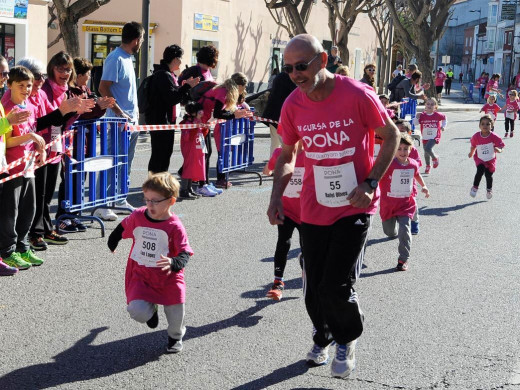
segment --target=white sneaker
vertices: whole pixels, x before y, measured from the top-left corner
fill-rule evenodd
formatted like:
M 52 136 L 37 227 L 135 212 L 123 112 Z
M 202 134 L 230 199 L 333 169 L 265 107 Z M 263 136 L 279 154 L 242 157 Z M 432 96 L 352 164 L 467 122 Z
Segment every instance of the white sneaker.
M 107 209 L 102 208 L 95 210 L 94 215 L 95 216 L 105 221 L 115 221 L 119 218 L 118 217 L 111 209 Z
M 475 198 L 478 190 L 478 188 L 473 186 L 470 191 L 470 196 L 474 198 L 474 196 Z
M 319 366 L 324 365 L 328 363 L 329 356 L 328 354 L 329 346 L 323 347 L 323 348 L 315 344 L 314 344 L 312 348 L 308 353 L 306 357 L 306 362 L 311 365 L 315 366 Z
M 487 190 L 486 196 L 488 200 L 492 198 L 493 196 L 492 190 Z
M 128 201 L 125 199 L 122 200 L 117 202 L 115 202 L 113 206 L 119 208 L 125 208 L 129 210 L 117 210 L 116 208 L 116 213 L 119 214 L 131 214 L 136 208 L 130 204 L 129 205 Z
M 355 340 L 345 345 L 341 345 L 337 344 L 336 349 L 336 354 L 332 362 L 331 367 L 331 376 L 339 378 L 344 378 L 348 377 L 355 368 L 355 352 L 356 340 Z
M 204 185 L 202 188 L 198 188 L 195 192 L 198 194 L 203 196 L 204 197 L 214 197 L 218 194 L 217 193 L 211 190 L 208 186 L 209 185 Z

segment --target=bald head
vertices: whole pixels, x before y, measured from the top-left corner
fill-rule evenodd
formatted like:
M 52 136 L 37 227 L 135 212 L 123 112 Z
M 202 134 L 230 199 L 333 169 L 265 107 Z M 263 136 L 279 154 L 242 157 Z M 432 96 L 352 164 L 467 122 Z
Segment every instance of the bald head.
M 299 34 L 290 40 L 285 50 L 288 51 L 293 51 L 312 54 L 317 54 L 325 51 L 324 50 L 321 44 L 318 39 L 314 36 L 309 34 Z

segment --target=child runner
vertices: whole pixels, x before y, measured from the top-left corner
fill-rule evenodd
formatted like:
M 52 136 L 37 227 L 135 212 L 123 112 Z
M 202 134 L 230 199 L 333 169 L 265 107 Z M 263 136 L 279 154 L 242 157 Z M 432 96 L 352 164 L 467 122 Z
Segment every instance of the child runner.
M 396 125 L 402 134 L 408 134 L 411 136 L 412 131 L 410 123 L 411 122 L 400 119 L 396 121 Z M 419 232 L 419 218 L 418 220 L 419 212 L 418 206 L 416 201 L 416 209 L 411 222 L 411 231 L 412 235 L 417 235 Z M 421 158 L 417 149 L 412 144 L 410 151 L 409 158 L 415 160 L 418 164 L 418 168 L 422 167 L 422 162 Z M 417 189 L 415 185 L 413 195 L 416 199 L 417 193 Z
M 19 269 L 25 269 L 43 264 L 43 260 L 35 255 L 29 246 L 28 235 L 36 210 L 34 169 L 46 162 L 45 140 L 35 132 L 53 126 L 63 125 L 63 117 L 68 111 L 62 112 L 58 109 L 40 118 L 36 118 L 36 108 L 29 102 L 28 98 L 31 92 L 34 76 L 28 69 L 22 66 L 15 66 L 10 70 L 8 84 L 11 94 L 3 96 L 2 103 L 7 114 L 20 108 L 29 112 L 27 121 L 12 126 L 12 131 L 5 134 L 6 158 L 8 164 L 24 157 L 28 158 L 27 162 L 10 169 L 9 175 L 22 174 L 4 183 L 0 203 L 0 214 L 2 218 L 0 225 L 0 255 L 6 264 Z M 39 155 L 35 156 L 36 151 Z
M 426 168 L 424 173 L 429 175 L 431 166 L 431 160 L 433 160 L 433 168 L 437 168 L 439 165 L 439 156 L 433 151 L 433 147 L 440 142 L 441 132 L 444 131 L 447 124 L 447 120 L 445 115 L 437 111 L 438 106 L 436 100 L 433 98 L 426 99 L 424 112 L 417 114 L 413 124 L 421 126 L 421 130 L 425 155 Z
M 399 256 L 396 270 L 405 272 L 408 268 L 408 264 L 412 239 L 410 229 L 410 222 L 416 209 L 415 194 L 415 180 L 419 183 L 425 196 L 429 198 L 429 192 L 419 171 L 419 166 L 417 162 L 409 157 L 411 148 L 413 145 L 413 140 L 409 134 L 401 134 L 400 144 L 393 161 L 380 182 L 381 195 L 380 206 L 380 213 L 383 224 L 383 231 L 388 237 L 399 237 Z
M 490 114 L 493 119 L 493 125 L 497 118 L 498 112 L 502 111 L 501 110 L 500 106 L 496 103 L 497 97 L 496 99 L 496 94 L 491 94 L 488 96 L 487 103 L 481 108 L 480 112 L 484 112 L 486 114 Z M 493 132 L 493 127 L 492 130 Z
M 267 292 L 266 297 L 279 301 L 282 297 L 284 289 L 284 272 L 287 261 L 287 256 L 290 248 L 292 236 L 295 228 L 300 232 L 300 195 L 305 170 L 304 165 L 303 143 L 299 141 L 298 148 L 294 171 L 290 180 L 283 194 L 282 201 L 285 218 L 283 224 L 277 225 L 278 231 L 278 238 L 274 258 L 274 282 L 270 290 Z M 273 171 L 275 167 L 277 159 L 281 152 L 282 148 L 276 148 L 264 171 L 265 172 Z M 301 238 L 300 240 L 300 248 L 302 248 Z
M 520 104 L 518 100 L 518 93 L 515 89 L 508 92 L 508 98 L 506 99 L 506 103 L 502 110 L 506 109 L 505 110 L 505 133 L 504 138 L 508 138 L 509 128 L 511 128 L 511 139 L 514 135 L 514 122 L 517 117 L 517 111 L 520 110 Z
M 483 175 L 486 177 L 487 190 L 486 199 L 492 199 L 492 191 L 493 176 L 496 166 L 496 153 L 501 153 L 505 145 L 502 139 L 496 133 L 492 133 L 491 129 L 493 121 L 491 115 L 485 115 L 481 117 L 479 124 L 480 132 L 475 133 L 471 139 L 471 148 L 468 157 L 473 157 L 477 167 L 477 171 L 474 180 L 473 186 L 470 191 L 470 196 L 475 197 L 477 193 L 479 185 Z
M 170 207 L 174 205 L 179 194 L 179 183 L 168 171 L 150 175 L 142 187 L 146 207 L 139 208 L 123 220 L 112 233 L 108 240 L 108 247 L 113 253 L 122 238 L 131 238 L 133 243 L 127 264 L 125 279 L 125 288 L 127 300 L 127 310 L 132 318 L 141 323 L 145 323 L 152 329 L 158 327 L 158 319 L 157 305 L 163 305 L 168 324 L 168 334 L 167 353 L 179 353 L 183 348 L 182 341 L 185 331 L 184 321 L 185 305 L 185 291 L 184 268 L 193 252 L 189 244 L 185 228 L 177 216 L 170 211 Z
M 204 140 L 204 127 L 198 127 L 200 128 L 182 129 L 181 136 L 181 151 L 184 159 L 181 184 L 180 197 L 186 199 L 197 199 L 199 195 L 212 197 L 216 195 L 216 192 L 211 191 L 207 188 L 207 184 L 202 187 L 199 192 L 195 192 L 192 188 L 192 181 L 205 181 L 206 176 L 205 165 L 205 160 L 206 148 Z M 204 113 L 201 103 L 190 102 L 185 107 L 186 113 L 180 124 L 202 124 L 201 118 Z

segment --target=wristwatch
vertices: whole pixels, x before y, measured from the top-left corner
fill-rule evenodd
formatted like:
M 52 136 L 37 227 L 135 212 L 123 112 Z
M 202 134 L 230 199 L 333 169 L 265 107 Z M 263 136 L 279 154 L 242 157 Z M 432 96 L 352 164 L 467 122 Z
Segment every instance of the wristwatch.
M 370 188 L 374 191 L 377 189 L 378 185 L 378 180 L 373 179 L 369 178 L 365 179 L 364 182 L 368 184 Z

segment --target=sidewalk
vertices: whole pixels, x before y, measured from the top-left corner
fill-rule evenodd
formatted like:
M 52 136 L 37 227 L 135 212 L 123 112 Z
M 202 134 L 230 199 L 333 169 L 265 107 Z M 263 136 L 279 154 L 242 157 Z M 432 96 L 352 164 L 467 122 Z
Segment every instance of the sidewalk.
M 476 103 L 464 103 L 464 99 L 461 84 L 457 82 L 452 82 L 452 86 L 451 90 L 450 95 L 445 95 L 443 89 L 443 93 L 439 110 L 443 112 L 463 112 L 474 111 L 478 112 L 482 107 L 485 103 L 484 99 L 480 99 L 480 104 L 479 101 L 479 89 L 475 89 L 473 95 L 473 99 Z M 424 109 L 424 104 L 422 104 L 417 107 L 417 112 L 422 112 Z M 503 99 L 499 99 L 498 105 L 504 104 Z M 466 83 L 465 86 L 469 88 L 469 83 Z

